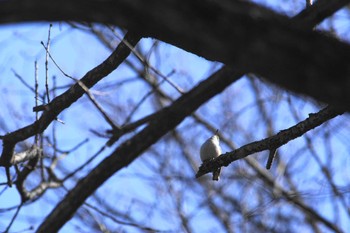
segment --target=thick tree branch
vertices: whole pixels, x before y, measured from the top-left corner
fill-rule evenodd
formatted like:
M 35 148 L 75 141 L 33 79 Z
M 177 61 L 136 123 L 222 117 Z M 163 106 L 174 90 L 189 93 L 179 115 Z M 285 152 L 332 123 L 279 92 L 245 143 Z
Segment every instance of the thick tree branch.
M 116 0 L 96 1 L 75 0 L 49 1 L 31 0 L 0 1 L 0 22 L 36 21 L 41 20 L 68 20 L 110 23 L 134 30 L 141 34 L 159 39 L 211 60 L 219 61 L 229 65 L 233 65 L 244 72 L 253 72 L 273 82 L 291 90 L 311 96 L 319 100 L 343 107 L 349 110 L 350 96 L 349 87 L 350 68 L 347 63 L 350 58 L 350 46 L 320 33 L 310 31 L 305 29 L 318 22 L 349 2 L 344 0 L 332 1 L 330 10 L 324 7 L 327 3 L 323 0 L 317 6 L 311 6 L 308 10 L 313 12 L 303 14 L 295 22 L 300 19 L 307 19 L 311 22 L 303 27 L 288 18 L 248 2 L 225 0 L 220 1 L 200 0 L 183 1 L 180 5 L 177 0 Z
M 150 121 L 149 125 L 144 129 L 133 137 L 122 144 L 109 156 L 105 159 L 96 167 L 71 190 L 68 194 L 55 208 L 40 226 L 37 232 L 56 232 L 72 217 L 75 212 L 84 202 L 97 188 L 117 171 L 128 165 L 144 151 L 158 140 L 170 130 L 177 126 L 181 121 L 205 102 L 224 89 L 242 75 L 230 69 L 224 67 L 209 78 L 201 83 L 190 91 L 182 96 L 169 107 L 165 108 L 159 112 L 157 117 Z
M 324 0 L 318 0 L 318 1 L 309 7 L 308 7 L 295 17 L 294 16 L 294 21 L 300 21 L 301 23 L 300 27 L 308 28 L 312 28 L 316 25 L 320 23 L 326 18 L 327 18 L 332 15 L 341 8 L 349 4 L 350 2 L 349 0 L 338 0 L 334 1 Z
M 175 102 L 170 108 L 167 108 L 163 111 L 165 115 L 160 115 L 151 121 L 150 125 L 130 140 L 121 145 L 118 149 L 101 163 L 85 178 L 81 180 L 78 184 L 56 208 L 52 212 L 42 224 L 38 230 L 39 232 L 52 231 L 57 231 L 73 214 L 90 194 L 94 192 L 99 186 L 115 172 L 131 163 L 140 153 L 157 140 L 170 129 L 175 126 L 190 112 L 200 105 L 204 100 L 200 98 L 197 100 L 189 98 L 190 96 L 194 97 L 196 89 L 203 85 L 212 81 L 208 90 L 213 90 L 216 85 L 221 85 L 220 82 L 226 82 L 225 78 L 218 79 L 217 76 L 222 76 L 217 74 L 200 85 L 195 89 Z M 226 78 L 230 77 L 232 81 L 240 77 L 241 73 L 232 73 Z M 192 105 L 184 101 L 193 101 Z M 203 95 L 207 92 L 204 90 Z M 166 123 L 162 122 L 166 119 Z M 222 70 L 218 72 L 223 72 Z M 180 108 L 176 111 L 174 110 Z
M 294 126 L 282 131 L 275 135 L 262 140 L 250 143 L 239 148 L 231 152 L 223 154 L 214 160 L 207 163 L 202 164 L 199 169 L 196 175 L 197 178 L 202 176 L 219 168 L 219 167 L 226 166 L 235 161 L 246 157 L 249 155 L 266 150 L 272 150 L 280 147 L 292 140 L 296 138 L 301 136 L 310 130 L 339 115 L 343 114 L 343 112 L 338 110 L 331 107 L 327 107 L 315 114 L 309 114 L 309 117 L 303 121 L 300 122 Z
M 14 149 L 16 143 L 24 140 L 36 134 L 42 133 L 47 128 L 50 123 L 56 119 L 59 114 L 82 96 L 86 91 L 81 87 L 81 83 L 85 85 L 85 87 L 90 88 L 118 67 L 126 58 L 130 53 L 130 49 L 122 41 L 113 53 L 102 63 L 90 71 L 80 80 L 65 92 L 54 99 L 49 104 L 45 106 L 45 110 L 39 120 L 30 125 L 5 135 L 0 138 L 3 140 L 3 150 L 0 159 L 0 166 L 8 167 L 12 165 L 12 160 Z M 133 47 L 140 40 L 140 36 L 126 34 L 125 40 L 129 42 Z
M 325 101 L 338 101 L 344 105 L 349 99 L 349 94 L 339 93 L 338 88 L 347 89 L 343 84 L 348 76 L 349 70 L 343 65 L 349 54 L 349 46 L 317 33 L 309 32 L 300 26 L 291 26 L 291 21 L 272 12 L 250 4 L 231 1 L 220 1 L 219 5 L 212 5 L 212 1 L 204 1 L 190 0 L 180 4 L 174 0 L 155 0 L 143 1 L 139 0 L 119 1 L 63 1 L 57 2 L 51 1 L 24 0 L 20 1 L 6 1 L 0 2 L 0 22 L 14 22 L 25 20 L 69 20 L 101 22 L 105 22 L 123 26 L 186 49 L 210 59 L 221 61 L 231 65 L 237 65 L 241 70 L 256 72 L 277 83 L 282 84 L 295 91 L 300 91 Z M 115 172 L 131 163 L 140 154 L 169 130 L 174 127 L 191 112 L 208 99 L 225 88 L 231 82 L 240 77 L 241 72 L 236 73 L 224 68 L 211 78 L 202 83 L 192 91 L 182 97 L 170 107 L 165 109 L 159 113 L 158 117 L 154 118 L 147 127 L 128 141 L 124 143 L 102 162 L 86 177 L 81 180 L 78 184 L 54 210 L 40 227 L 38 232 L 55 232 L 67 221 L 85 200 L 92 193 Z M 321 89 L 323 95 L 313 90 L 314 85 Z M 331 81 L 330 74 L 339 78 Z M 332 86 L 324 84 L 325 80 L 331 82 Z M 24 18 L 16 18 L 17 13 Z M 338 57 L 334 54 L 341 51 Z M 314 84 L 320 81 L 322 85 Z M 326 87 L 334 91 L 328 91 Z M 322 68 L 324 64 L 328 65 Z

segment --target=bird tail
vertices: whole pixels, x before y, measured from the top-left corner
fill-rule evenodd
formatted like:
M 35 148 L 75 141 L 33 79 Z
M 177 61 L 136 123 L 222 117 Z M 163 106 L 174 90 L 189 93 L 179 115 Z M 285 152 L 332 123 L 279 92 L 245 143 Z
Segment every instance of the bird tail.
M 218 168 L 217 170 L 213 172 L 213 180 L 214 180 L 218 181 L 220 178 L 221 168 Z

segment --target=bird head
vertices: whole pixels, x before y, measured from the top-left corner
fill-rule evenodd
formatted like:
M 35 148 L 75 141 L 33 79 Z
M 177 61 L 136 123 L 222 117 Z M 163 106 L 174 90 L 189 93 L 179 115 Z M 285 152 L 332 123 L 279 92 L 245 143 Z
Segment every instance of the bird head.
M 216 143 L 219 143 L 218 128 L 215 133 L 211 138 L 212 141 Z

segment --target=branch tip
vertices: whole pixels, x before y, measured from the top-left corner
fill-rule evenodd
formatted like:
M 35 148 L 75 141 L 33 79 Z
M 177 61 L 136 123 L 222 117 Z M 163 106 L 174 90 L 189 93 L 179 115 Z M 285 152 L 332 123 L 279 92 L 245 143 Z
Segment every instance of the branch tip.
M 274 148 L 270 149 L 268 160 L 266 165 L 266 169 L 268 169 L 268 171 L 271 167 L 273 160 L 275 157 L 277 153 L 277 148 Z

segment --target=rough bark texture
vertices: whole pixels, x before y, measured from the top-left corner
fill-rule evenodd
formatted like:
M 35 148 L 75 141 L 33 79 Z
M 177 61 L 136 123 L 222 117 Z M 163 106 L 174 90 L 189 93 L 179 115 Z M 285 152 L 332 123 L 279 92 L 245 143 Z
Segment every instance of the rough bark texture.
M 350 86 L 349 78 L 350 70 L 347 62 L 350 58 L 350 46 L 320 33 L 307 30 L 317 19 L 328 15 L 332 10 L 349 1 L 336 1 L 329 10 L 317 11 L 313 14 L 307 14 L 311 23 L 307 25 L 301 26 L 288 18 L 256 5 L 246 2 L 225 0 L 221 1 L 204 1 L 194 0 L 181 2 L 174 0 L 151 0 L 147 1 L 137 0 L 101 1 L 58 1 L 19 0 L 0 2 L 0 23 L 13 22 L 47 20 L 70 20 L 109 23 L 124 27 L 138 32 L 144 35 L 159 39 L 211 60 L 219 61 L 237 68 L 245 72 L 253 72 L 275 83 L 294 91 L 311 96 L 319 100 L 349 109 L 350 97 L 348 90 Z M 321 10 L 326 1 L 321 1 Z

